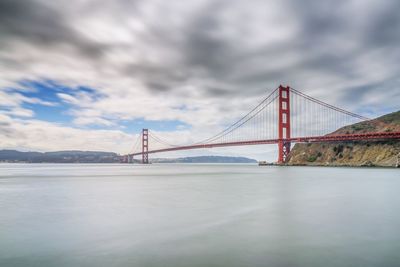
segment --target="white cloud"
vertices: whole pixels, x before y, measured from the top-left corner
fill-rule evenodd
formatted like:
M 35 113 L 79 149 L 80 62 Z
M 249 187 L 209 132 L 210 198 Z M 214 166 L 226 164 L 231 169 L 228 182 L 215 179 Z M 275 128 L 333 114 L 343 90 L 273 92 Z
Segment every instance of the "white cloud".
M 112 121 L 97 117 L 79 117 L 73 120 L 74 125 L 75 124 L 80 125 L 95 125 L 112 126 L 116 126 L 116 123 L 112 122 Z
M 80 103 L 78 99 L 68 94 L 62 93 L 57 93 L 57 96 L 63 101 L 67 103 L 73 104 L 75 105 L 79 105 L 79 103 Z
M 47 151 L 68 150 L 76 150 L 113 151 L 123 153 L 129 152 L 129 145 L 133 136 L 117 130 L 101 130 L 79 129 L 36 120 L 24 120 L 12 119 L 8 116 L 0 114 L 0 147 L 13 149 Z
M 3 111 L 4 114 L 6 114 L 18 117 L 32 117 L 34 116 L 34 112 L 32 110 L 19 107 L 15 107 L 17 108 L 11 108 L 13 109 Z

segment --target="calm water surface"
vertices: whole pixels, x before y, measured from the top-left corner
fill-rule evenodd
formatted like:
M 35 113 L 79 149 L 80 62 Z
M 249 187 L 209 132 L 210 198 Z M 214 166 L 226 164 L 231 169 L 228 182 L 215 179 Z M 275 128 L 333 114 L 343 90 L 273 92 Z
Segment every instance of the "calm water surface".
M 297 266 L 400 266 L 400 169 L 327 168 L 291 167 L 260 167 L 253 165 L 106 165 L 0 164 L 0 266 L 55 266 L 145 266 L 180 267 L 203 266 Z

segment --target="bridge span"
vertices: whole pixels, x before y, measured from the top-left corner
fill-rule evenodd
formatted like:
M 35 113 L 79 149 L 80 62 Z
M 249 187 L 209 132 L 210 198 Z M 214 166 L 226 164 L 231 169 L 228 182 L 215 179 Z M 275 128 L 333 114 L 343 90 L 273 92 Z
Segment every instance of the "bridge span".
M 181 145 L 173 144 L 147 129 L 143 129 L 141 134 L 137 139 L 133 151 L 125 156 L 125 162 L 132 162 L 134 156 L 141 156 L 143 165 L 149 163 L 149 154 L 186 150 L 224 147 L 274 144 L 278 144 L 278 163 L 285 163 L 289 155 L 292 143 L 340 142 L 349 141 L 367 141 L 400 139 L 400 132 L 385 132 L 339 133 L 335 134 L 336 129 L 355 123 L 370 120 L 364 116 L 345 110 L 309 96 L 291 87 L 280 85 L 244 116 L 222 131 L 202 141 Z

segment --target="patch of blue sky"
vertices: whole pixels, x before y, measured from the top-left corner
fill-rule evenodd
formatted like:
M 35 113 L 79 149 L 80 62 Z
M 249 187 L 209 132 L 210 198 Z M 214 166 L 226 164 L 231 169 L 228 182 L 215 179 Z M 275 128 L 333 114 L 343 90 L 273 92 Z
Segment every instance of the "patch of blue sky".
M 87 94 L 94 98 L 98 98 L 102 96 L 96 90 L 90 87 L 81 85 L 74 87 L 69 87 L 52 80 L 42 80 L 38 81 L 32 80 L 23 80 L 18 82 L 19 87 L 13 88 L 17 91 L 22 94 L 28 97 L 36 97 L 42 100 L 47 101 L 59 101 L 57 94 L 62 93 L 74 95 L 78 92 L 82 92 Z
M 69 87 L 52 80 L 23 80 L 18 82 L 17 86 L 13 88 L 8 88 L 9 91 L 14 91 L 28 98 L 36 98 L 48 102 L 53 103 L 53 105 L 47 105 L 32 103 L 23 103 L 23 107 L 31 110 L 35 113 L 33 118 L 36 119 L 68 125 L 72 124 L 75 117 L 71 115 L 70 111 L 76 108 L 72 105 L 61 100 L 57 94 L 61 93 L 73 95 L 77 93 L 85 93 L 89 95 L 93 98 L 98 98 L 102 97 L 95 89 L 85 86 Z M 92 124 L 80 127 L 94 129 L 119 129 L 128 133 L 140 133 L 144 127 L 156 131 L 168 131 L 187 130 L 191 128 L 191 125 L 178 120 L 147 120 L 143 119 L 127 120 L 118 120 L 117 118 L 113 118 L 114 125 L 100 125 Z M 186 106 L 183 105 L 176 108 L 180 110 L 187 110 Z
M 358 108 L 356 109 L 355 113 L 363 115 L 370 119 L 373 119 L 383 115 L 388 114 L 393 112 L 398 111 L 398 109 L 391 107 L 374 107 L 366 106 L 368 107 L 364 107 Z
M 22 105 L 25 108 L 32 110 L 34 113 L 34 119 L 36 119 L 51 122 L 66 124 L 70 124 L 71 122 L 74 118 L 73 116 L 69 115 L 68 110 L 70 110 L 70 105 L 61 102 L 54 106 L 47 106 L 43 105 L 33 104 L 26 103 Z
M 31 80 L 22 80 L 17 83 L 17 86 L 12 88 L 8 88 L 7 87 L 8 91 L 15 92 L 24 96 L 27 98 L 34 98 L 48 103 L 49 104 L 37 103 L 32 103 L 24 102 L 21 107 L 32 110 L 34 113 L 34 119 L 42 120 L 52 122 L 63 123 L 68 123 L 72 121 L 73 117 L 68 114 L 68 110 L 72 107 L 70 105 L 61 101 L 57 95 L 57 93 L 63 92 L 66 93 L 72 90 L 71 88 L 58 84 L 52 81 L 46 80 L 39 81 Z
M 52 104 L 50 105 L 45 105 L 42 103 L 23 103 L 21 106 L 34 112 L 34 119 L 37 119 L 51 122 L 55 122 L 65 124 L 71 124 L 74 118 L 69 111 L 74 108 L 72 105 L 61 100 L 57 94 L 61 93 L 73 95 L 84 92 L 94 99 L 102 97 L 95 89 L 83 85 L 74 87 L 69 87 L 55 81 L 42 79 L 44 80 L 20 80 L 15 87 L 6 89 L 11 92 L 16 92 L 28 98 L 35 98 Z

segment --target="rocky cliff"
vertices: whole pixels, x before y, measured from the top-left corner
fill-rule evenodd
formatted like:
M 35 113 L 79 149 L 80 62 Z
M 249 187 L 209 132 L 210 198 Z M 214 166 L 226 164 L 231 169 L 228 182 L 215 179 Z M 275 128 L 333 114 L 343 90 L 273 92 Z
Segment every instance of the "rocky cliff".
M 398 165 L 400 160 L 400 141 L 395 141 L 356 142 L 330 143 L 295 144 L 289 156 L 288 165 L 295 165 L 352 166 L 377 166 L 394 167 Z M 400 111 L 398 111 L 375 119 L 343 127 L 330 134 L 350 134 L 372 132 L 389 132 L 400 131 Z

